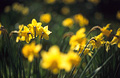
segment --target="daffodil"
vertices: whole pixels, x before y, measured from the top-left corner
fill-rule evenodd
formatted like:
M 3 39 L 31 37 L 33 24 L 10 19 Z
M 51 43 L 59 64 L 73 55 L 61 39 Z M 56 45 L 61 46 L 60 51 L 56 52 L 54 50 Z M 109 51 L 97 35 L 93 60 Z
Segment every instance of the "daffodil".
M 107 36 L 107 37 L 111 34 L 112 30 L 107 30 L 107 27 L 108 29 L 110 24 L 107 24 L 106 27 L 100 28 L 100 29 L 103 34 L 103 35 Z
M 85 38 L 86 34 L 83 32 L 85 32 L 85 28 L 83 28 L 79 29 L 76 33 L 76 35 L 73 35 L 70 39 L 69 44 L 71 45 L 71 49 L 74 50 L 75 47 L 79 44 L 83 46 L 85 46 L 86 42 L 87 39 Z
M 67 7 L 62 7 L 61 12 L 63 15 L 66 15 L 70 13 L 70 9 Z
M 61 67 L 62 60 L 60 50 L 58 46 L 53 46 L 47 51 L 49 52 L 44 51 L 41 53 L 42 59 L 41 64 L 40 62 L 41 66 L 45 69 L 48 69 L 52 71 L 54 74 L 57 74 L 59 71 Z
M 56 0 L 43 0 L 46 2 L 44 3 L 52 4 L 56 2 Z
M 34 38 L 38 36 L 39 32 L 39 30 L 42 26 L 41 27 L 42 23 L 40 22 L 38 22 L 34 19 L 33 18 L 31 24 L 26 25 L 28 26 L 33 37 Z
M 116 33 L 116 34 L 112 40 L 111 43 L 111 45 L 117 44 L 119 49 L 120 47 L 120 28 L 119 28 Z
M 107 53 L 110 48 L 110 42 L 108 41 L 105 42 L 106 51 Z
M 19 27 L 19 31 L 15 31 L 19 34 L 18 35 L 16 39 L 16 42 L 20 41 L 18 40 L 22 41 L 26 41 L 28 44 L 32 38 L 32 36 L 30 32 L 29 28 L 23 25 L 20 25 Z
M 63 20 L 62 25 L 66 27 L 72 28 L 72 27 L 74 23 L 73 19 L 71 18 L 65 18 L 67 19 Z
M 52 32 L 48 30 L 48 26 L 44 26 L 46 27 L 42 27 L 39 29 L 38 36 L 39 34 L 39 39 L 43 38 L 42 39 L 44 38 L 44 39 L 48 40 L 49 38 L 49 34 L 52 33 Z
M 0 36 L 1 34 L 1 22 L 0 24 Z
M 71 4 L 76 2 L 76 0 L 62 0 L 63 2 L 63 3 L 67 4 Z
M 67 54 L 63 56 L 62 65 L 61 65 L 64 70 L 65 68 L 65 71 L 69 72 L 72 68 L 74 66 L 78 66 L 80 63 L 81 59 L 78 53 L 76 53 L 70 50 Z
M 93 37 L 93 40 L 90 41 L 90 45 L 91 44 L 93 48 L 92 49 L 98 48 L 102 46 L 105 42 L 103 39 L 104 39 L 103 34 L 101 33 L 97 36 Z
M 32 62 L 35 56 L 36 57 L 37 57 L 40 50 L 41 50 L 42 46 L 43 45 L 37 44 L 39 45 L 35 45 L 35 42 L 30 43 L 32 44 L 26 44 L 22 49 L 22 54 L 23 54 L 25 58 L 27 58 L 29 62 Z
M 44 14 L 43 13 L 40 17 L 40 21 L 44 23 L 49 23 L 51 20 L 51 15 L 48 13 Z

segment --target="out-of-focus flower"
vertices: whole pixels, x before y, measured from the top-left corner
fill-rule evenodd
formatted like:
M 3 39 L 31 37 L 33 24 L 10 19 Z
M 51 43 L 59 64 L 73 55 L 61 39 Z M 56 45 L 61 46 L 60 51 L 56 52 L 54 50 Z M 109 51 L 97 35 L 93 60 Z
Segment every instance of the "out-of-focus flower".
M 115 36 L 114 37 L 111 42 L 111 45 L 117 44 L 119 49 L 120 47 L 120 28 L 118 28 L 118 29 Z
M 110 33 L 111 35 L 112 30 L 107 30 L 107 27 L 108 29 L 110 24 L 107 24 L 106 27 L 100 28 L 100 29 L 103 34 L 104 35 L 108 37 L 109 37 Z
M 76 2 L 76 0 L 62 0 L 63 2 L 63 3 L 67 4 L 71 4 Z
M 92 45 L 93 49 L 92 47 L 92 50 L 96 48 L 98 48 L 102 46 L 104 46 L 102 45 L 106 42 L 102 39 L 104 39 L 103 34 L 101 33 L 97 36 L 93 37 L 93 41 L 92 39 L 89 44 Z
M 80 63 L 81 59 L 79 55 L 77 54 L 79 53 L 76 53 L 70 50 L 66 55 L 64 55 L 63 59 L 62 57 L 62 62 L 63 62 L 61 66 L 62 66 L 63 69 L 65 69 L 65 71 L 69 72 L 71 70 L 73 66 L 78 66 Z
M 116 18 L 120 20 L 120 9 L 118 12 L 117 10 Z
M 59 71 L 61 67 L 62 60 L 60 50 L 58 46 L 53 46 L 47 51 L 49 52 L 44 51 L 41 53 L 42 59 L 41 64 L 40 62 L 41 66 L 45 69 L 48 69 L 52 71 L 54 74 L 57 74 Z
M 25 58 L 27 58 L 29 62 L 32 62 L 35 56 L 36 57 L 37 57 L 40 50 L 41 50 L 42 46 L 43 45 L 37 44 L 39 45 L 35 45 L 35 42 L 30 43 L 32 44 L 26 44 L 22 49 L 22 54 L 23 54 Z
M 86 42 L 87 39 L 85 38 L 86 34 L 84 33 L 86 29 L 84 28 L 79 29 L 76 33 L 76 35 L 73 35 L 70 39 L 69 44 L 71 45 L 71 49 L 74 50 L 74 49 L 79 43 L 81 46 L 85 46 Z
M 87 0 L 90 2 L 96 4 L 96 5 L 100 3 L 101 0 Z
M 62 25 L 66 27 L 72 28 L 72 27 L 74 23 L 73 19 L 71 18 L 65 18 L 67 19 L 63 20 Z
M 29 12 L 29 8 L 28 7 L 24 7 L 22 11 L 23 16 L 24 15 L 28 15 Z
M 94 16 L 97 20 L 101 20 L 103 17 L 103 15 L 101 13 L 97 12 L 95 12 Z
M 74 19 L 76 23 L 77 23 L 81 26 L 84 26 L 89 24 L 88 18 L 87 20 L 82 14 L 76 14 L 75 16 L 74 14 Z
M 49 23 L 51 20 L 51 15 L 48 13 L 44 14 L 43 13 L 40 17 L 40 21 L 44 23 Z
M 4 12 L 7 13 L 11 10 L 11 7 L 10 6 L 6 6 L 4 9 Z
M 44 3 L 51 4 L 52 4 L 56 2 L 56 0 L 43 0 L 46 2 Z
M 66 15 L 70 13 L 70 9 L 67 7 L 62 7 L 61 12 L 63 15 Z
M 110 42 L 108 41 L 105 42 L 106 51 L 107 53 L 110 48 Z

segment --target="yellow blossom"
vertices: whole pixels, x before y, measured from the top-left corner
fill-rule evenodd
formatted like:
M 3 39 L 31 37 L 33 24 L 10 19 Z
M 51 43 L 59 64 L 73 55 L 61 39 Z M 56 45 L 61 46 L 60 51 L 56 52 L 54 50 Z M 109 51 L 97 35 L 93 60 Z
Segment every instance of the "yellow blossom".
M 59 71 L 60 70 L 62 61 L 61 56 L 60 50 L 58 46 L 53 46 L 47 51 L 49 52 L 44 51 L 41 53 L 42 59 L 41 63 L 40 63 L 43 68 L 45 69 L 49 69 L 50 70 L 55 74 L 57 74 Z
M 40 21 L 45 23 L 49 23 L 51 20 L 51 15 L 48 13 L 44 14 L 43 13 L 40 17 Z
M 1 25 L 2 26 L 0 22 L 0 29 L 1 29 Z M 1 30 L 0 31 L 0 36 L 1 34 Z
M 25 26 L 24 25 L 20 26 L 22 25 L 19 26 L 19 30 L 18 33 L 17 31 L 18 35 L 16 39 L 16 42 L 20 41 L 18 40 L 22 41 L 26 41 L 28 44 L 32 38 L 32 36 L 29 29 Z M 23 30 L 22 31 L 22 29 L 23 29 Z
M 84 26 L 89 24 L 88 18 L 87 20 L 82 14 L 76 14 L 75 16 L 74 14 L 74 19 L 77 24 L 78 22 L 80 26 Z
M 23 15 L 27 15 L 29 12 L 29 8 L 28 7 L 24 7 L 22 11 L 21 11 Z
M 46 27 L 41 27 L 38 33 L 39 35 L 39 39 L 43 38 L 42 39 L 44 38 L 44 39 L 48 40 L 49 38 L 49 34 L 53 33 L 52 32 L 48 30 L 48 26 L 44 26 Z
M 23 54 L 25 58 L 27 58 L 29 62 L 32 62 L 35 56 L 36 57 L 37 57 L 40 50 L 41 50 L 42 46 L 43 45 L 37 44 L 39 45 L 35 45 L 35 42 L 30 43 L 32 44 L 26 44 L 22 49 L 22 54 Z
M 78 53 L 76 53 L 70 50 L 66 55 L 64 55 L 62 62 L 63 62 L 61 66 L 62 66 L 63 69 L 65 69 L 65 71 L 69 72 L 72 68 L 74 66 L 78 66 L 80 63 L 81 59 Z
M 114 37 L 111 42 L 111 45 L 117 44 L 119 49 L 120 47 L 120 28 L 118 28 L 118 29 L 115 36 Z
M 91 44 L 93 48 L 92 49 L 98 48 L 102 46 L 105 42 L 103 39 L 104 39 L 103 34 L 101 33 L 97 36 L 93 37 L 94 40 L 91 40 L 90 43 Z
M 72 27 L 74 23 L 73 19 L 71 18 L 65 18 L 67 19 L 63 20 L 62 25 L 66 27 L 72 28 Z
M 64 15 L 66 15 L 70 13 L 70 9 L 68 7 L 64 7 L 61 9 L 61 13 Z
M 57 1 L 55 0 L 44 0 L 46 3 L 51 4 L 55 3 Z
M 109 37 L 110 33 L 111 35 L 112 30 L 107 30 L 107 27 L 108 29 L 110 24 L 107 24 L 106 27 L 104 27 L 100 29 L 103 34 L 104 35 L 108 37 Z
M 71 45 L 71 49 L 74 50 L 75 47 L 79 44 L 83 46 L 85 46 L 86 42 L 87 39 L 85 38 L 86 34 L 83 32 L 85 32 L 85 28 L 83 28 L 79 29 L 76 33 L 76 35 L 73 35 L 70 39 L 69 44 Z
M 41 27 L 42 23 L 40 22 L 38 22 L 34 19 L 33 18 L 31 24 L 26 25 L 28 26 L 33 37 L 34 38 L 38 36 L 39 35 L 39 31 L 42 26 Z M 35 35 L 36 35 L 36 36 L 35 37 Z

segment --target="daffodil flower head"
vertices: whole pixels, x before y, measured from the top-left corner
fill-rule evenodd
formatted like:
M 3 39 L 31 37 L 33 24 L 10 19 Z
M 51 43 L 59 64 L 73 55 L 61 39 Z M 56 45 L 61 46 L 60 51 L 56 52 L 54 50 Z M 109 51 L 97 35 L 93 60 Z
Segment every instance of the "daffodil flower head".
M 107 24 L 106 27 L 104 27 L 100 29 L 103 34 L 108 37 L 109 37 L 110 33 L 111 35 L 112 30 L 107 30 L 107 27 L 108 29 L 110 24 Z
M 120 47 L 120 28 L 118 28 L 118 29 L 115 36 L 113 38 L 111 42 L 111 45 L 117 44 L 119 49 Z
M 32 62 L 34 58 L 34 57 L 38 57 L 38 54 L 42 47 L 43 46 L 39 44 L 37 45 L 36 46 L 34 41 L 30 44 L 26 44 L 22 49 L 22 54 L 23 54 L 25 58 L 27 58 L 29 62 Z
M 44 51 L 41 53 L 42 59 L 41 64 L 40 62 L 41 66 L 45 69 L 49 69 L 50 70 L 55 74 L 57 74 L 59 71 L 61 67 L 60 68 L 62 60 L 61 57 L 61 55 L 59 47 L 55 45 L 56 46 L 49 47 L 51 48 L 47 51 L 49 52 Z
M 51 15 L 48 13 L 44 14 L 43 13 L 40 17 L 40 21 L 43 23 L 49 23 L 51 20 Z
M 63 20 L 62 24 L 65 28 L 66 27 L 72 28 L 74 23 L 73 19 L 71 18 L 65 18 L 67 19 Z

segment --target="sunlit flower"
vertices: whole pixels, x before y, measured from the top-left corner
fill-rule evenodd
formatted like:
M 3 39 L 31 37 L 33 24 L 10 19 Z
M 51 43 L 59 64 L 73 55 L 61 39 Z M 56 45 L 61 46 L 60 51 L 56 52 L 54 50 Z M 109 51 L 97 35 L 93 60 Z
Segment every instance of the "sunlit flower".
M 40 17 L 40 21 L 44 23 L 49 23 L 51 20 L 51 15 L 48 13 L 44 14 L 43 13 Z
M 61 13 L 64 15 L 66 15 L 70 13 L 70 9 L 68 7 L 64 7 L 61 9 Z
M 44 3 L 52 4 L 56 2 L 56 0 L 43 0 L 46 2 Z
M 66 27 L 72 28 L 72 27 L 74 23 L 73 19 L 71 18 L 65 18 L 67 19 L 63 20 L 62 25 Z
M 70 51 L 65 55 L 63 57 L 62 62 L 63 62 L 61 66 L 62 66 L 63 69 L 65 69 L 65 71 L 69 72 L 72 68 L 74 66 L 78 66 L 80 63 L 81 59 L 78 53 L 72 52 L 74 51 Z
M 42 26 L 41 27 L 42 23 L 40 22 L 38 22 L 34 19 L 33 18 L 31 24 L 26 25 L 28 26 L 33 37 L 34 38 L 38 36 L 40 32 L 39 31 Z
M 76 23 L 77 23 L 81 26 L 84 26 L 89 24 L 88 18 L 87 20 L 82 14 L 76 14 L 75 16 L 74 14 L 74 19 Z
M 92 46 L 93 47 L 92 50 L 96 48 L 100 48 L 102 46 L 104 46 L 102 45 L 106 42 L 102 39 L 104 39 L 103 34 L 101 33 L 97 36 L 93 37 L 93 40 L 90 41 L 90 43 Z
M 53 33 L 52 32 L 48 30 L 48 26 L 44 26 L 46 27 L 41 27 L 38 33 L 39 37 L 40 40 L 42 38 L 43 40 L 43 38 L 47 40 L 49 39 L 49 34 Z
M 87 39 L 85 38 L 86 34 L 83 32 L 85 32 L 85 28 L 83 28 L 79 29 L 76 33 L 76 35 L 73 35 L 70 39 L 69 44 L 71 45 L 71 49 L 74 50 L 75 47 L 79 44 L 83 46 L 85 46 L 86 42 Z
M 43 51 L 41 54 L 42 58 L 41 65 L 44 69 L 49 69 L 50 70 L 55 74 L 57 74 L 59 71 L 60 70 L 62 61 L 61 56 L 60 50 L 58 46 L 53 46 L 47 51 L 49 52 Z
M 111 45 L 117 44 L 119 49 L 120 47 L 120 28 L 119 28 L 116 33 L 116 34 L 112 40 L 111 43 Z
M 4 12 L 7 13 L 11 10 L 11 7 L 10 6 L 6 6 L 4 9 Z
M 71 4 L 76 2 L 76 0 L 61 0 L 66 4 Z
M 104 27 L 100 29 L 103 34 L 103 35 L 107 36 L 107 37 L 111 34 L 112 30 L 107 30 L 107 27 L 108 29 L 110 24 L 107 24 L 106 27 Z
M 29 29 L 25 26 L 24 25 L 20 25 L 19 27 L 19 31 L 17 31 L 15 32 L 19 34 L 18 35 L 16 39 L 16 42 L 20 41 L 18 40 L 22 41 L 26 41 L 28 44 L 32 38 L 32 36 Z
M 35 42 L 30 43 L 32 44 L 26 44 L 22 49 L 22 54 L 23 54 L 25 58 L 27 58 L 29 62 L 32 62 L 35 56 L 36 57 L 37 57 L 40 50 L 41 50 L 42 46 L 43 45 L 37 44 L 39 45 L 35 45 Z

